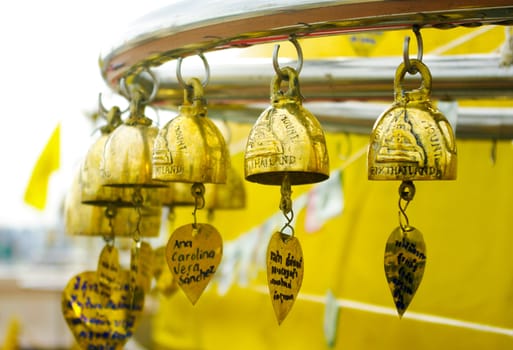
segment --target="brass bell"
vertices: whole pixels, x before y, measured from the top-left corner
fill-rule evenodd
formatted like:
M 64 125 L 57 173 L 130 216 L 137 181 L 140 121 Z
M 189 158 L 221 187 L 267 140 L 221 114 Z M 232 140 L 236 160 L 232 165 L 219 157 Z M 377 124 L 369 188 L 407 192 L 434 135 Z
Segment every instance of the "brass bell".
M 91 205 L 83 204 L 81 200 L 82 196 L 81 171 L 75 175 L 70 189 L 66 195 L 64 207 L 64 220 L 66 232 L 71 235 L 101 236 L 106 237 L 113 235 L 117 237 L 131 237 L 138 228 L 142 237 L 157 237 L 160 232 L 162 209 L 160 206 L 149 206 L 143 205 L 138 211 L 133 208 L 124 207 Z M 149 202 L 155 201 L 148 196 L 144 198 Z
M 431 75 L 427 66 L 417 59 L 412 59 L 410 63 L 411 67 L 407 68 L 404 62 L 400 64 L 396 71 L 394 83 L 394 102 L 377 120 L 372 130 L 368 152 L 368 179 L 373 180 L 450 180 L 456 179 L 457 167 L 456 143 L 452 128 L 444 115 L 433 106 L 430 100 L 431 86 Z M 403 90 L 403 81 L 406 73 L 412 69 L 420 73 L 422 81 L 420 88 L 409 91 Z
M 153 180 L 194 183 L 224 183 L 226 179 L 226 170 L 230 163 L 229 155 L 225 140 L 217 127 L 207 116 L 207 110 L 203 95 L 203 88 L 199 80 L 195 78 L 191 78 L 185 89 L 183 105 L 179 108 L 180 114 L 162 127 L 157 136 L 153 150 Z
M 131 94 L 130 115 L 121 126 L 117 127 L 110 135 L 106 141 L 100 168 L 104 184 L 108 186 L 133 187 L 162 187 L 166 185 L 152 179 L 152 165 L 151 167 L 153 148 L 154 142 L 158 132 L 158 128 L 151 126 L 152 120 L 144 116 L 144 108 L 146 103 L 143 90 L 133 88 Z
M 82 203 L 91 205 L 106 206 L 112 205 L 116 207 L 133 207 L 132 192 L 132 188 L 104 186 L 104 179 L 100 169 L 104 154 L 105 145 L 110 135 L 118 126 L 122 124 L 121 113 L 118 107 L 112 107 L 106 115 L 107 124 L 100 129 L 101 133 L 100 137 L 91 145 L 82 164 L 80 175 L 81 197 Z M 159 206 L 158 202 L 154 201 L 153 206 Z M 155 194 L 152 198 L 156 200 Z
M 296 185 L 314 183 L 322 181 L 329 177 L 329 162 L 324 133 L 318 120 L 307 109 L 302 106 L 302 98 L 299 87 L 298 74 L 293 68 L 285 67 L 274 78 L 271 84 L 271 97 L 272 105 L 261 114 L 252 128 L 248 138 L 245 154 L 245 180 L 262 184 L 275 185 L 281 185 L 284 177 L 288 173 L 291 185 Z M 288 91 L 284 93 L 280 90 L 281 80 L 288 80 L 289 84 Z

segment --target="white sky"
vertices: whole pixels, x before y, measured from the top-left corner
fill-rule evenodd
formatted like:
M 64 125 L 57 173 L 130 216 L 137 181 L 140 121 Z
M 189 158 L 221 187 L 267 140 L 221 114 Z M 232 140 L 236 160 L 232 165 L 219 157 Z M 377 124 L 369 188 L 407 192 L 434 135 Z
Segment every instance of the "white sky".
M 85 154 L 90 143 L 92 129 L 85 116 L 85 112 L 95 111 L 99 92 L 107 95 L 105 104 L 107 108 L 111 106 L 108 99 L 109 89 L 101 77 L 98 61 L 101 51 L 119 39 L 119 35 L 129 28 L 130 23 L 149 12 L 163 7 L 173 2 L 158 0 L 145 2 L 112 0 L 103 1 L 95 0 L 84 2 L 57 0 L 42 1 L 31 0 L 27 1 L 3 1 L 0 5 L 0 95 L 2 126 L 0 130 L 0 226 L 11 225 L 38 225 L 52 223 L 63 195 L 63 190 L 71 181 L 73 165 Z M 40 212 L 24 204 L 23 195 L 33 167 L 40 152 L 58 121 L 62 122 L 61 137 L 61 170 L 52 177 L 50 184 L 50 194 L 47 210 Z

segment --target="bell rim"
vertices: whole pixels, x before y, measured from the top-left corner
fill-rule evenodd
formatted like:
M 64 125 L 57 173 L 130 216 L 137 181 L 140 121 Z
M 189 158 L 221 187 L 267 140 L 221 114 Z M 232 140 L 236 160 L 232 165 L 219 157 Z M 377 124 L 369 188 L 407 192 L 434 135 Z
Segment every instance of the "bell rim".
M 305 185 L 317 183 L 325 181 L 329 178 L 329 174 L 325 172 L 297 171 L 273 171 L 271 172 L 260 173 L 246 174 L 245 177 L 246 181 L 266 185 L 272 185 L 281 186 L 284 176 L 288 174 L 290 181 L 290 185 Z

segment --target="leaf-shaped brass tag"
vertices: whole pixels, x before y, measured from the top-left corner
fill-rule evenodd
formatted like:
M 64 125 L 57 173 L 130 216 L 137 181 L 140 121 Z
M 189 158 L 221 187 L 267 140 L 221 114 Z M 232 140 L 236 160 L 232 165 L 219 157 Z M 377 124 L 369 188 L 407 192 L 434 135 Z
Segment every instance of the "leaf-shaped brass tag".
M 97 269 L 97 273 L 98 289 L 100 295 L 102 306 L 109 300 L 111 294 L 111 290 L 118 284 L 117 281 L 119 277 L 119 273 L 121 269 L 119 263 L 119 256 L 117 248 L 113 246 L 109 245 L 105 245 L 101 251 L 98 263 Z
M 408 226 L 405 228 L 397 227 L 391 234 L 388 239 L 386 246 L 384 260 L 384 265 L 386 277 L 398 312 L 400 317 L 404 314 L 414 296 L 417 289 L 421 282 L 424 272 L 426 260 L 426 249 L 422 233 L 413 227 Z
M 304 267 L 302 250 L 299 241 L 293 236 L 286 235 L 279 232 L 275 232 L 270 240 L 267 251 L 267 275 L 268 285 L 272 303 L 277 320 L 279 325 L 285 319 L 293 305 L 302 284 Z
M 137 318 L 142 312 L 144 301 L 144 294 L 139 293 L 137 298 L 133 298 L 130 289 L 130 276 L 128 270 L 120 270 L 118 275 L 117 282 L 111 286 L 109 299 L 106 304 L 102 304 L 99 284 L 96 271 L 85 271 L 73 277 L 66 286 L 62 294 L 62 309 L 63 315 L 78 344 L 84 349 L 121 349 L 135 331 Z
M 166 251 L 167 262 L 173 276 L 193 305 L 195 304 L 215 273 L 222 257 L 222 239 L 219 233 L 212 225 L 203 223 L 197 223 L 196 228 L 191 224 L 182 226 L 175 230 L 167 244 Z
M 136 286 L 142 289 L 146 294 L 150 291 L 152 278 L 153 276 L 152 272 L 153 266 L 153 250 L 150 244 L 143 241 L 139 242 L 132 248 L 131 253 L 130 270 L 132 286 Z

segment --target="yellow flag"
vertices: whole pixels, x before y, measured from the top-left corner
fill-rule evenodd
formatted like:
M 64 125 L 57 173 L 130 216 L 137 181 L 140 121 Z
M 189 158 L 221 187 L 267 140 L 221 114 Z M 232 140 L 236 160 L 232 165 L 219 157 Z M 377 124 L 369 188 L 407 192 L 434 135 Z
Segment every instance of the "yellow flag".
M 15 350 L 20 349 L 19 339 L 18 341 L 20 330 L 20 324 L 19 320 L 15 317 L 12 317 L 10 321 L 9 322 L 7 330 L 4 339 L 2 350 Z
M 58 169 L 60 165 L 60 123 L 58 123 L 36 163 L 33 170 L 28 184 L 25 193 L 24 199 L 26 203 L 40 210 L 44 209 L 46 205 L 49 179 L 52 172 Z

